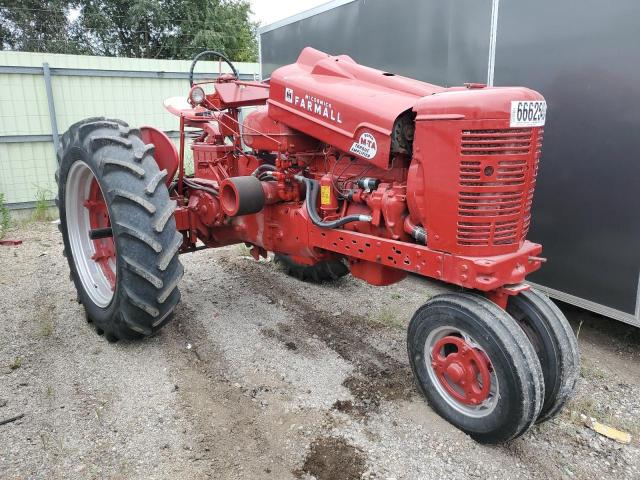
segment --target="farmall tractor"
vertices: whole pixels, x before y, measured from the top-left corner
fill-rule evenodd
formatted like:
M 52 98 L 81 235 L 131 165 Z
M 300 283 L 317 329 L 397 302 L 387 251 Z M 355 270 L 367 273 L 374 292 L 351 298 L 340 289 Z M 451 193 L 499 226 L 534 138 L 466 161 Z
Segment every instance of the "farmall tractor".
M 541 94 L 523 87 L 490 88 L 479 84 L 445 88 L 359 65 L 347 56 L 333 56 L 305 47 L 296 62 L 276 70 L 267 82 L 241 81 L 234 66 L 221 54 L 208 51 L 194 58 L 187 97 L 165 100 L 165 107 L 180 118 L 179 148 L 161 131 L 152 127 L 131 128 L 124 121 L 93 117 L 75 124 L 62 136 L 58 172 L 60 224 L 71 275 L 88 318 L 109 341 L 150 336 L 168 322 L 180 298 L 179 283 L 184 271 L 178 254 L 244 242 L 256 259 L 273 251 L 286 272 L 304 281 L 332 281 L 348 273 L 373 285 L 390 285 L 413 273 L 454 285 L 452 292 L 431 298 L 412 316 L 407 337 L 409 361 L 419 388 L 437 413 L 479 441 L 493 443 L 509 440 L 557 414 L 573 391 L 579 370 L 578 344 L 564 315 L 548 298 L 525 283 L 525 277 L 542 265 L 541 246 L 526 240 L 542 142 L 546 104 Z M 215 81 L 194 83 L 194 65 L 207 54 L 228 62 L 233 73 L 219 75 Z M 194 174 L 185 174 L 185 139 L 191 138 Z

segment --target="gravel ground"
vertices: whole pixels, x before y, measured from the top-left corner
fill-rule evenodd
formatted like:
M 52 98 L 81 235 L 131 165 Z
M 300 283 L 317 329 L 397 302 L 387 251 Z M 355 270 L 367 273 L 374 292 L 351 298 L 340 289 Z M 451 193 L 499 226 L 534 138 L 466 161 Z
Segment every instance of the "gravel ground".
M 501 446 L 481 446 L 437 416 L 416 392 L 406 360 L 405 328 L 415 308 L 446 287 L 413 277 L 390 287 L 373 287 L 349 277 L 332 284 L 311 285 L 286 277 L 272 261 L 255 262 L 239 247 L 203 251 L 182 257 L 187 272 L 182 283 L 183 300 L 172 322 L 159 334 L 144 341 L 109 343 L 95 333 L 76 300 L 56 226 L 36 223 L 8 233 L 25 241 L 20 247 L 0 247 L 0 421 L 22 414 L 20 419 L 0 426 L 0 478 L 107 478 L 326 479 L 553 478 L 640 478 L 640 335 L 636 329 L 568 307 L 563 307 L 579 336 L 583 365 L 577 396 L 558 418 L 534 428 L 521 438 Z M 632 444 L 623 446 L 598 435 L 582 425 L 580 413 L 633 433 Z

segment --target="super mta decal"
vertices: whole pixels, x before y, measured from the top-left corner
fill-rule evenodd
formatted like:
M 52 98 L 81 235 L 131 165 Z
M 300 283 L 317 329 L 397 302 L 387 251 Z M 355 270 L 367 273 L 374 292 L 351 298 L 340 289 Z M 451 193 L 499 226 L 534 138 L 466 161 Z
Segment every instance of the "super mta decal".
M 300 96 L 295 94 L 292 88 L 287 87 L 285 90 L 285 101 L 292 104 L 300 109 L 308 111 L 338 124 L 342 124 L 341 112 L 335 110 L 330 102 L 307 94 Z

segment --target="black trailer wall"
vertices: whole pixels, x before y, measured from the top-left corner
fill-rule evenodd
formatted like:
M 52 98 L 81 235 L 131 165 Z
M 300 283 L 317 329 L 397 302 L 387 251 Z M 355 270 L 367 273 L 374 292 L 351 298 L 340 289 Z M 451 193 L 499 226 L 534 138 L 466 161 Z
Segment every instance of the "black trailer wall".
M 548 104 L 543 153 L 533 210 L 531 239 L 543 243 L 545 256 L 551 260 L 531 278 L 534 282 L 631 314 L 635 313 L 640 261 L 640 155 L 638 151 L 640 123 L 640 3 L 636 0 L 620 0 L 605 2 L 597 0 L 567 1 L 541 0 L 530 2 L 524 0 L 500 2 L 495 68 L 495 85 L 522 84 L 542 92 Z
M 303 47 L 310 46 L 332 54 L 347 54 L 362 64 L 441 85 L 451 85 L 465 82 L 482 82 L 486 80 L 489 49 L 488 35 L 491 13 L 491 0 L 405 0 L 399 1 L 377 0 L 358 0 L 261 34 L 261 60 L 263 78 L 268 77 L 275 68 L 295 61 Z
M 597 0 L 503 0 L 499 5 L 496 27 L 494 85 L 524 85 L 540 91 L 547 98 L 548 108 L 543 154 L 534 202 L 531 240 L 542 243 L 549 262 L 530 279 L 542 286 L 553 296 L 640 326 L 638 302 L 640 263 L 640 155 L 637 148 L 640 131 L 640 6 L 639 0 L 604 2 Z M 278 66 L 293 62 L 302 48 L 309 45 L 332 54 L 346 53 L 362 64 L 443 85 L 487 81 L 490 48 L 492 0 L 357 0 L 261 33 L 262 69 L 265 78 Z

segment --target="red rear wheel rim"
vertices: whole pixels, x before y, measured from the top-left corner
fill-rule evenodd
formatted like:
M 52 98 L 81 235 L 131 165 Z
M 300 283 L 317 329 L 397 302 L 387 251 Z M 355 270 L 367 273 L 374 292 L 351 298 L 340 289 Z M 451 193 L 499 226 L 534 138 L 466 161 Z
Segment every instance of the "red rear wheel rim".
M 90 227 L 92 230 L 97 229 L 111 227 L 108 209 L 97 180 L 94 178 L 91 184 L 88 197 L 84 204 L 85 208 L 88 210 Z M 116 262 L 115 247 L 113 237 L 92 240 L 95 250 L 95 254 L 91 257 L 100 267 L 103 273 L 110 283 L 113 291 L 115 290 L 116 280 L 116 272 L 115 268 Z

